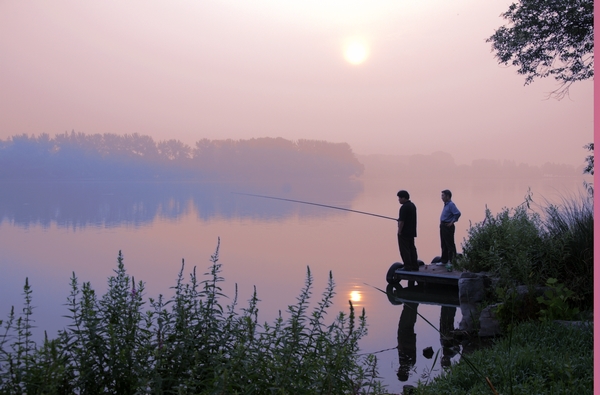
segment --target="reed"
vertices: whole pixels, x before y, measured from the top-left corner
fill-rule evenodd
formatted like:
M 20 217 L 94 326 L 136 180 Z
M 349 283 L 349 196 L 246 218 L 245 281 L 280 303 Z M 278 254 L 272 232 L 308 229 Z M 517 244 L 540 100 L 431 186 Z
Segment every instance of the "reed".
M 593 235 L 594 221 L 594 213 L 593 194 L 581 193 L 579 195 L 571 196 L 562 199 L 560 204 L 551 204 L 546 201 L 543 207 L 544 215 L 544 227 L 543 232 L 546 250 L 545 279 L 556 278 L 573 292 L 581 308 L 591 308 L 593 300 L 593 259 L 594 239 Z
M 463 243 L 463 255 L 456 263 L 456 268 L 477 272 L 488 272 L 498 279 L 499 287 L 515 287 L 515 285 L 542 286 L 551 278 L 556 278 L 575 294 L 572 300 L 582 310 L 591 309 L 593 300 L 593 196 L 582 192 L 580 195 L 563 198 L 560 204 L 552 204 L 546 201 L 538 204 L 528 195 L 524 204 L 512 209 L 505 208 L 495 216 L 487 208 L 484 221 L 471 226 L 468 232 L 468 237 Z
M 258 296 L 255 288 L 246 308 L 238 309 L 237 292 L 230 300 L 222 291 L 221 265 L 218 261 L 219 248 L 218 244 L 208 271 L 200 279 L 195 268 L 185 277 L 183 261 L 171 298 L 145 299 L 143 282 L 137 282 L 126 271 L 120 251 L 115 272 L 109 279 L 107 292 L 99 298 L 89 283 L 80 284 L 74 273 L 71 279 L 71 290 L 67 300 L 69 325 L 52 340 L 47 339 L 39 346 L 32 339 L 32 293 L 27 281 L 25 287 L 25 306 L 21 315 L 11 312 L 6 320 L 0 322 L 0 394 L 40 394 L 45 393 L 114 394 L 376 394 L 385 393 L 377 377 L 377 361 L 374 355 L 360 355 L 359 340 L 367 334 L 365 311 L 358 316 L 350 302 L 348 313 L 340 312 L 330 324 L 325 322 L 335 294 L 333 277 L 330 272 L 328 284 L 319 302 L 311 309 L 313 278 L 308 268 L 305 282 L 296 303 L 292 305 L 273 322 L 261 324 L 258 320 Z

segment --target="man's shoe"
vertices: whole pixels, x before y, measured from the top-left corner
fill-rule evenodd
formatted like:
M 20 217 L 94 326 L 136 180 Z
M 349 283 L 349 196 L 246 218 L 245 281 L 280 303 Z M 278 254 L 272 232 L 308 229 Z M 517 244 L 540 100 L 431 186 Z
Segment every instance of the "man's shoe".
M 440 262 L 441 262 L 442 259 L 441 256 L 436 256 L 436 258 L 435 256 L 431 262 L 431 264 L 436 264 Z

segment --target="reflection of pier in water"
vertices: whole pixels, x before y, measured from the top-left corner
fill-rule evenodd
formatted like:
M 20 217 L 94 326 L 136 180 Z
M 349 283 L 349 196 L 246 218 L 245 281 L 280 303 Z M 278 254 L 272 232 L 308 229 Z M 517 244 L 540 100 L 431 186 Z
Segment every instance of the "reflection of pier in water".
M 459 305 L 458 285 L 420 282 L 408 280 L 408 286 L 403 286 L 398 282 L 388 284 L 386 291 L 390 303 L 397 305 L 402 305 L 402 310 L 399 320 L 397 342 L 399 367 L 397 373 L 398 380 L 406 383 L 413 372 L 417 357 L 416 343 L 417 335 L 414 328 L 417 320 L 419 304 L 435 305 L 440 306 L 440 317 L 438 330 L 440 335 L 440 348 L 436 357 L 442 368 L 450 366 L 451 360 L 460 350 L 459 342 L 453 337 L 456 310 Z M 428 353 L 426 348 L 423 352 L 423 356 L 428 359 L 434 356 L 433 346 Z
M 453 307 L 460 307 L 458 291 L 458 286 L 442 284 L 429 284 L 421 282 L 404 287 L 399 284 L 388 284 L 386 291 L 390 303 L 397 305 L 413 302 L 434 305 Z

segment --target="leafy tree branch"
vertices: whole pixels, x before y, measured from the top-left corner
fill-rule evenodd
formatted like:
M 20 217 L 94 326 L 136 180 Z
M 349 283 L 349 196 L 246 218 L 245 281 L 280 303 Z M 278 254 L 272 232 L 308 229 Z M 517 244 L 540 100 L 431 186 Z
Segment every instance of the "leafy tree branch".
M 518 66 L 518 73 L 525 76 L 525 85 L 529 84 L 537 78 L 553 77 L 561 85 L 549 95 L 560 99 L 567 95 L 570 87 L 574 82 L 594 78 L 594 43 L 593 39 L 594 5 L 593 0 L 521 0 L 510 5 L 509 9 L 501 15 L 509 24 L 500 27 L 485 42 L 492 42 L 492 49 L 500 64 Z

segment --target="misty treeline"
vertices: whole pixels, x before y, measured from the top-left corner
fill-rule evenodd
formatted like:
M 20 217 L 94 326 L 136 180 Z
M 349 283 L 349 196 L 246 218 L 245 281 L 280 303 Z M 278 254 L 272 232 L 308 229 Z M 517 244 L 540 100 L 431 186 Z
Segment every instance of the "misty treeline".
M 535 179 L 545 177 L 581 177 L 584 172 L 584 161 L 579 168 L 568 164 L 547 162 L 539 166 L 532 165 L 525 163 L 518 163 L 512 160 L 477 159 L 472 161 L 470 165 L 457 164 L 451 154 L 444 152 L 438 151 L 429 155 L 419 154 L 400 156 L 370 155 L 357 157 L 365 166 L 365 176 L 377 175 L 382 176 L 389 176 L 393 175 L 397 177 L 408 178 L 414 177 L 419 178 L 423 177 L 449 179 L 447 178 L 460 179 L 496 179 L 500 178 L 509 179 Z
M 216 140 L 200 139 L 193 148 L 176 139 L 155 142 L 152 137 L 135 133 L 122 135 L 112 134 L 87 134 L 73 132 L 60 134 L 52 138 L 47 133 L 37 136 L 16 135 L 0 141 L 0 179 L 42 178 L 47 179 L 111 179 L 162 180 L 189 179 L 205 181 L 268 179 L 329 178 L 349 178 L 363 174 L 363 166 L 356 158 L 348 144 L 304 139 L 292 141 L 281 138 L 255 138 L 247 140 Z

